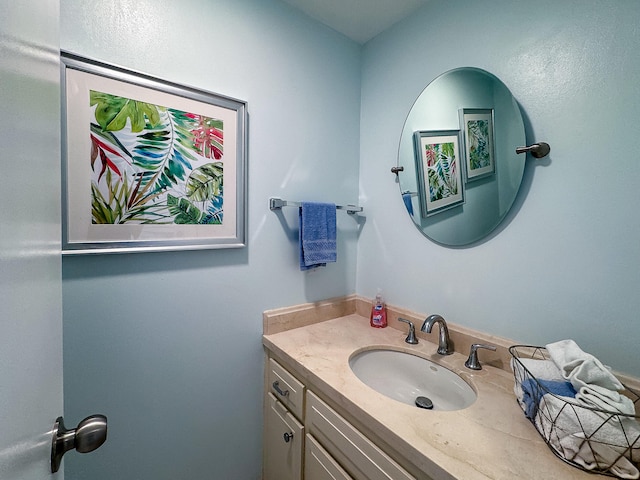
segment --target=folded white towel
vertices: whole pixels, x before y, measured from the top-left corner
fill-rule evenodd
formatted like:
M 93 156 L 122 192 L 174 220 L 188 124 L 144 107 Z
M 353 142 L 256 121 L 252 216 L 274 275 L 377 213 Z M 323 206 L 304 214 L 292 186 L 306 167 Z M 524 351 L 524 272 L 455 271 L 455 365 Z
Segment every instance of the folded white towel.
M 640 478 L 640 473 L 636 467 L 626 458 L 606 445 L 590 442 L 580 438 L 579 436 L 568 435 L 563 437 L 553 438 L 551 442 L 552 447 L 565 458 L 572 461 L 588 470 L 603 470 L 602 467 L 607 466 L 605 471 L 609 471 L 620 478 L 634 480 Z
M 579 389 L 576 396 L 579 402 L 587 406 L 592 406 L 609 412 L 614 411 L 630 415 L 635 415 L 635 405 L 631 399 L 617 392 L 595 385 L 589 385 Z
M 553 361 L 549 360 L 518 358 L 518 360 L 512 359 L 511 362 L 511 368 L 515 371 L 519 369 L 519 364 L 525 367 L 532 376 L 541 380 L 549 380 L 553 381 L 558 380 L 564 380 L 562 373 L 558 368 Z
M 546 345 L 547 351 L 555 364 L 561 370 L 563 377 L 570 382 L 578 393 L 575 399 L 588 406 L 635 416 L 635 407 L 633 401 L 620 393 L 624 388 L 621 382 L 594 356 L 585 352 L 572 340 L 563 340 Z
M 580 387 L 588 385 L 596 385 L 611 390 L 620 391 L 624 389 L 620 381 L 594 356 L 585 352 L 572 340 L 563 340 L 546 345 L 547 351 L 554 362 L 562 372 L 563 377 L 572 382 L 577 391 Z
M 632 417 L 623 417 L 615 416 L 605 422 L 606 418 L 597 412 L 573 403 L 573 399 L 555 396 L 546 394 L 541 398 L 535 422 L 544 438 L 550 441 L 554 440 L 559 442 L 561 438 L 568 437 L 575 442 L 578 446 L 587 439 L 589 444 L 607 447 L 618 455 L 622 455 L 634 462 L 640 461 L 640 423 Z

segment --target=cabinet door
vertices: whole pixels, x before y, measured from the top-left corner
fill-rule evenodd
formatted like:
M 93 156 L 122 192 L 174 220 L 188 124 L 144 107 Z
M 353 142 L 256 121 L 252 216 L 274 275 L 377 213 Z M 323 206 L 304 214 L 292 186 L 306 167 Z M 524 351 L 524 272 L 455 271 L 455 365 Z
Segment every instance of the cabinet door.
M 310 391 L 307 391 L 306 413 L 305 420 L 307 431 L 320 442 L 330 455 L 337 460 L 355 480 L 417 480 L 353 426 Z
M 307 434 L 305 438 L 305 456 L 304 479 L 307 480 L 353 480 L 340 466 L 320 445 L 312 436 Z
M 263 475 L 264 480 L 302 480 L 302 460 L 304 428 L 286 408 L 272 394 L 268 392 L 266 400 Z

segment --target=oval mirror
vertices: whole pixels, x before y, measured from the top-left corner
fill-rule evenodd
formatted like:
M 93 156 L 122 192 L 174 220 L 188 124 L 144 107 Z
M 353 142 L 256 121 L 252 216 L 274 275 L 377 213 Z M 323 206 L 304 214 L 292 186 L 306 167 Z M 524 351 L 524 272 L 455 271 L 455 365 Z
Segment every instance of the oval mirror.
M 498 226 L 512 207 L 523 177 L 526 154 L 516 154 L 516 148 L 526 144 L 523 120 L 519 107 L 507 87 L 493 75 L 481 69 L 467 67 L 449 71 L 436 78 L 424 89 L 410 110 L 401 135 L 398 157 L 398 181 L 406 209 L 419 230 L 436 243 L 448 246 L 462 246 L 471 244 L 484 238 Z

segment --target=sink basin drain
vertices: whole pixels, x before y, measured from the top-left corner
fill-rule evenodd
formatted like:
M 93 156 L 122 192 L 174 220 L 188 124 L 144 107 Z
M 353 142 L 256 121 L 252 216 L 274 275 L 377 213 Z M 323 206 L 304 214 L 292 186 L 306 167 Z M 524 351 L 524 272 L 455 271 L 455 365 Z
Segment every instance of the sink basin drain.
M 428 398 L 423 396 L 419 396 L 415 399 L 415 403 L 417 407 L 427 409 L 433 409 L 433 402 Z

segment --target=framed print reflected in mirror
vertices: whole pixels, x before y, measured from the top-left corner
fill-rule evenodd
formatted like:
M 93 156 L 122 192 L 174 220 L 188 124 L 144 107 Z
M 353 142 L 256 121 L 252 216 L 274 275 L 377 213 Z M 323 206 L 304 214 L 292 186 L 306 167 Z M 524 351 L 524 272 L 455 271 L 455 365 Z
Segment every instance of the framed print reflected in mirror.
M 456 129 L 446 131 L 418 131 L 414 133 L 414 140 L 416 163 L 416 167 L 418 174 L 418 190 L 422 216 L 426 217 L 457 206 L 464 203 L 464 197 L 460 156 L 460 132 Z

